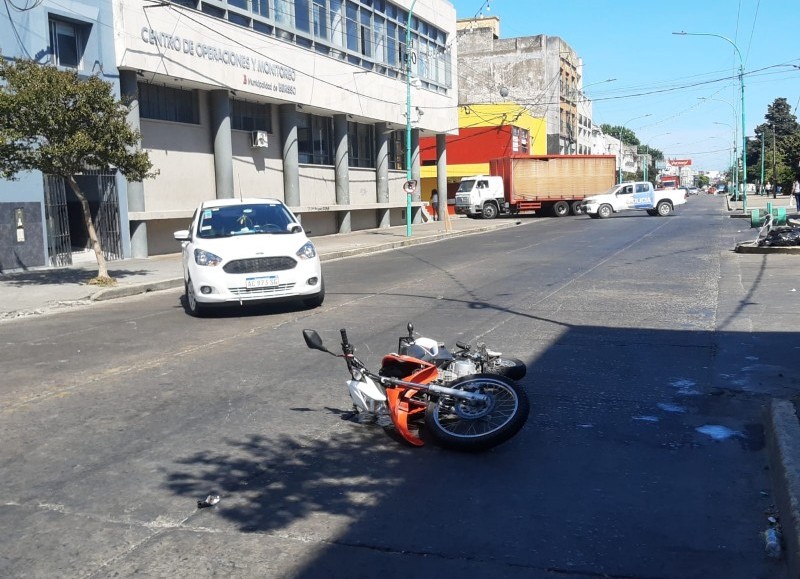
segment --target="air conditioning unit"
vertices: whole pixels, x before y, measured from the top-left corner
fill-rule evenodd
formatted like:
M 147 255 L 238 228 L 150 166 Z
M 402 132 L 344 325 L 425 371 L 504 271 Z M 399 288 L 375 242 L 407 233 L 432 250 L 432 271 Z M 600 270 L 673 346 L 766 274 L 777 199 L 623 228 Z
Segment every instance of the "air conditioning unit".
M 251 148 L 268 148 L 268 133 L 265 131 L 251 131 Z

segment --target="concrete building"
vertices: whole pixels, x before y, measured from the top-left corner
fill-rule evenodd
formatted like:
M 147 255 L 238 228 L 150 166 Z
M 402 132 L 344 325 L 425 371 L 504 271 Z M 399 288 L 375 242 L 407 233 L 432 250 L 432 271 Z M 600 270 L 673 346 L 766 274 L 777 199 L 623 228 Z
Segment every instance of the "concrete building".
M 458 65 L 462 81 L 459 86 L 458 101 L 460 106 L 511 101 L 525 106 L 533 117 L 544 118 L 547 126 L 547 154 L 573 154 L 591 151 L 591 104 L 582 91 L 582 61 L 571 47 L 560 37 L 542 35 L 504 39 L 500 37 L 500 23 L 497 17 L 458 20 Z
M 454 7 L 445 0 L 415 0 L 410 18 L 410 51 L 405 40 L 412 0 L 42 0 L 23 10 L 9 3 L 9 15 L 0 16 L 1 47 L 4 58 L 34 57 L 39 62 L 77 70 L 82 75 L 98 74 L 113 85 L 118 96 L 131 102 L 129 122 L 142 132 L 142 147 L 149 153 L 159 177 L 140 183 L 130 183 L 112 169 L 83 175 L 109 260 L 179 251 L 171 232 L 185 227 L 196 205 L 203 200 L 238 196 L 277 197 L 298 213 L 311 236 L 405 223 L 406 195 L 402 188 L 407 176 L 406 141 L 411 141 L 411 176 L 419 178 L 419 138 L 455 132 L 457 125 L 457 84 Z M 0 228 L 0 270 L 70 263 L 87 245 L 69 188 L 58 179 L 33 172 L 22 175 L 19 181 L 0 182 L 0 222 L 5 223 L 22 208 L 26 230 L 21 243 L 15 228 Z

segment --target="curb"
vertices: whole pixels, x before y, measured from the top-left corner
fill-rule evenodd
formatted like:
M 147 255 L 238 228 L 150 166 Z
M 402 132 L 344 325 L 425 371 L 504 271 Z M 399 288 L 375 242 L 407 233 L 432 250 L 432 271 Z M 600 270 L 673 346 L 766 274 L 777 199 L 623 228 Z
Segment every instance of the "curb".
M 153 291 L 158 291 L 178 287 L 183 284 L 183 278 L 175 278 L 151 282 L 145 282 L 138 284 L 133 284 L 110 288 L 100 290 L 89 297 L 90 301 L 103 301 L 136 295 Z
M 785 247 L 781 246 L 776 247 L 768 246 L 762 246 L 752 245 L 752 242 L 742 242 L 735 247 L 735 252 L 745 254 L 791 254 L 800 255 L 800 246 L 789 246 Z
M 765 428 L 768 455 L 770 460 L 770 466 L 775 492 L 776 505 L 780 514 L 780 520 L 786 554 L 786 559 L 790 577 L 800 577 L 800 424 L 793 403 L 787 400 L 772 400 L 766 411 Z

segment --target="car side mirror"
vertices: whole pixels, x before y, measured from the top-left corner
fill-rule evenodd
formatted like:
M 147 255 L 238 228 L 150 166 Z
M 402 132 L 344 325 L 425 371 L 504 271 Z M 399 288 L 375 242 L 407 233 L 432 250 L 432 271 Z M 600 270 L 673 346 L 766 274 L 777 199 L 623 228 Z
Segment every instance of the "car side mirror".
M 289 225 L 287 229 L 291 233 L 301 233 L 304 231 L 303 230 L 302 226 L 296 223 L 294 223 Z
M 188 230 L 180 230 L 175 232 L 174 232 L 173 236 L 175 240 L 183 242 L 186 241 L 190 241 L 190 234 Z

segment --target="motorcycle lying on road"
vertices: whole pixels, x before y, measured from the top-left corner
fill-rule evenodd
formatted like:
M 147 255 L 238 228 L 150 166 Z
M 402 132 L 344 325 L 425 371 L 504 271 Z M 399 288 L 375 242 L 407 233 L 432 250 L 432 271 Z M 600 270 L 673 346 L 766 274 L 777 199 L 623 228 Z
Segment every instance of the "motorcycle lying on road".
M 510 439 L 523 427 L 528 417 L 530 406 L 526 391 L 510 378 L 498 374 L 480 373 L 465 375 L 444 383 L 440 379 L 440 373 L 435 363 L 404 354 L 391 353 L 383 356 L 380 373 L 371 372 L 355 355 L 355 349 L 348 339 L 345 329 L 340 330 L 342 355 L 327 350 L 318 332 L 307 329 L 302 332 L 308 348 L 322 351 L 345 360 L 352 378 L 346 383 L 360 423 L 374 422 L 383 427 L 393 427 L 400 436 L 414 446 L 423 446 L 426 436 L 445 448 L 466 451 L 481 451 L 494 447 Z
M 515 380 L 520 380 L 526 375 L 527 369 L 526 364 L 517 358 L 505 357 L 499 352 L 489 350 L 485 344 L 477 344 L 474 351 L 470 345 L 457 341 L 455 343 L 457 349 L 451 352 L 441 343 L 426 337 L 414 337 L 414 326 L 409 322 L 407 326 L 408 335 L 399 337 L 398 353 L 411 356 L 434 363 L 439 370 L 439 381 L 448 382 L 465 375 L 481 373 L 497 374 Z

